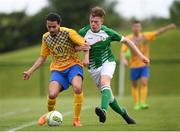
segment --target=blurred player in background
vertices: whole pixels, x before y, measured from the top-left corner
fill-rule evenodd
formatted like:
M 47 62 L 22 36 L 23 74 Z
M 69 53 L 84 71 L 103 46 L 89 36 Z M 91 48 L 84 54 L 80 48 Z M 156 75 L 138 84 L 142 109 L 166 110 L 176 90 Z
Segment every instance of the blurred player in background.
M 137 55 L 133 50 L 130 50 L 131 55 L 129 63 L 128 62 L 127 58 L 125 57 L 125 53 L 130 49 L 124 43 L 121 49 L 121 59 L 124 65 L 128 66 L 129 64 L 130 68 L 130 75 L 132 83 L 132 93 L 134 100 L 135 105 L 134 108 L 136 110 L 142 109 L 146 109 L 150 106 L 147 104 L 146 103 L 146 99 L 148 92 L 148 86 L 149 70 L 149 66 L 141 61 Z M 166 26 L 159 29 L 155 31 L 149 32 L 141 32 L 142 26 L 140 21 L 136 21 L 136 20 L 132 22 L 132 34 L 128 35 L 127 38 L 128 38 L 135 43 L 135 44 L 141 52 L 145 56 L 148 58 L 149 58 L 149 42 L 155 39 L 155 37 L 171 29 L 177 28 L 176 27 L 176 25 L 172 24 Z M 141 84 L 140 95 L 139 93 L 138 84 L 138 80 L 142 81 L 141 82 Z
M 128 124 L 135 124 L 135 121 L 127 114 L 126 110 L 119 105 L 117 101 L 113 95 L 111 88 L 111 80 L 113 76 L 116 65 L 114 55 L 112 54 L 111 47 L 111 42 L 116 41 L 123 42 L 121 43 L 126 43 L 138 56 L 142 62 L 147 63 L 150 61 L 144 56 L 143 56 L 133 43 L 128 39 L 119 34 L 113 30 L 103 25 L 102 25 L 104 21 L 105 11 L 100 7 L 93 7 L 91 11 L 89 19 L 90 25 L 85 26 L 84 28 L 80 29 L 79 34 L 84 37 L 86 41 L 90 44 L 91 48 L 89 52 L 89 64 L 88 69 L 92 77 L 95 82 L 101 93 L 101 103 L 100 107 L 95 107 L 95 112 L 99 118 L 99 121 L 103 123 L 106 121 L 106 114 L 109 106 L 116 112 L 122 116 Z
M 77 45 L 81 45 L 84 49 L 88 51 L 89 47 L 85 42 L 84 38 L 83 38 L 74 30 L 68 28 L 62 27 L 60 27 L 61 21 L 61 19 L 59 15 L 55 13 L 51 13 L 47 15 L 46 20 L 46 24 L 48 31 L 43 35 L 42 39 L 42 43 L 40 56 L 33 65 L 33 66 L 23 73 L 23 76 L 24 80 L 28 80 L 29 78 L 35 70 L 39 68 L 45 61 L 48 55 L 52 55 L 52 61 L 50 66 L 51 74 L 49 85 L 48 98 L 47 103 L 48 107 L 48 111 L 56 110 L 55 109 L 56 98 L 57 98 L 59 93 L 63 91 L 68 89 L 69 85 L 72 85 L 74 92 L 74 116 L 73 125 L 76 126 L 81 126 L 80 119 L 80 115 L 81 107 L 83 102 L 82 81 L 83 83 L 83 71 L 81 62 L 79 57 L 77 53 L 76 54 L 75 46 Z M 45 114 L 38 120 L 38 124 L 41 125 L 45 124 L 46 120 L 46 118 L 45 120 L 47 114 Z

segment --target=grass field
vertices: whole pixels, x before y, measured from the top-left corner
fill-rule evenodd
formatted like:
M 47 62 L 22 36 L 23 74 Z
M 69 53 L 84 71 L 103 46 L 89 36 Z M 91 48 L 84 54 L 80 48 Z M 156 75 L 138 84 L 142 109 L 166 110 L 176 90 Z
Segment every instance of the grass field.
M 81 121 L 82 119 L 83 126 L 79 128 L 74 128 L 72 125 L 73 110 L 72 103 L 72 99 L 61 96 L 58 100 L 57 105 L 57 110 L 61 111 L 64 118 L 62 126 L 58 127 L 39 126 L 36 124 L 36 120 L 46 111 L 46 98 L 34 98 L 32 99 L 28 98 L 6 99 L 1 99 L 0 102 L 2 109 L 0 109 L 0 130 L 3 131 L 13 130 L 26 131 L 128 131 L 132 131 L 130 130 L 136 131 L 140 130 L 147 131 L 165 131 L 180 130 L 180 116 L 179 112 L 180 108 L 180 96 L 151 96 L 149 99 L 150 108 L 146 110 L 135 111 L 132 107 L 132 97 L 125 97 L 121 99 L 117 98 L 119 102 L 128 109 L 129 114 L 136 120 L 137 124 L 135 125 L 127 125 L 121 117 L 115 113 L 109 108 L 107 117 L 107 121 L 103 124 L 99 123 L 98 119 L 94 113 L 94 109 L 99 103 L 99 99 L 94 97 L 86 97 L 84 102 L 83 109 L 81 116 Z

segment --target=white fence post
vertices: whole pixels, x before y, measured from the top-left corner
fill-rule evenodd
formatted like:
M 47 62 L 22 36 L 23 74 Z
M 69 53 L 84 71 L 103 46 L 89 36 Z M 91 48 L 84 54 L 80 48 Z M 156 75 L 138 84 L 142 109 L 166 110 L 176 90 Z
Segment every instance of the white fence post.
M 123 63 L 121 62 L 123 61 L 120 61 L 119 66 L 119 76 L 118 89 L 118 96 L 123 97 L 124 95 L 125 81 L 125 67 Z

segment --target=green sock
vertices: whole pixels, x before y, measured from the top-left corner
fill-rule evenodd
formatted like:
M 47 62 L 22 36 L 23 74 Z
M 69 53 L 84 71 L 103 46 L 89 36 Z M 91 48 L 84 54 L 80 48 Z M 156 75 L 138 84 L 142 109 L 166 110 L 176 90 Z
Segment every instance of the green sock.
M 109 89 L 104 89 L 103 91 L 102 89 L 101 96 L 101 108 L 105 110 L 106 112 L 109 104 L 111 94 Z M 106 87 L 107 87 L 107 86 L 106 85 Z
M 113 110 L 121 115 L 125 112 L 124 111 L 122 107 L 118 105 L 118 103 L 116 99 L 114 98 L 113 102 L 109 104 L 110 106 Z

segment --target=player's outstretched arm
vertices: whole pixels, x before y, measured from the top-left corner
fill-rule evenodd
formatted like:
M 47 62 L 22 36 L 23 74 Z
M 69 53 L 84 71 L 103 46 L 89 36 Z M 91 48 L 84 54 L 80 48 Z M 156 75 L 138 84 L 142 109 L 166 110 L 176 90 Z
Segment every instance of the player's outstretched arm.
M 142 54 L 132 41 L 126 38 L 122 38 L 124 39 L 120 42 L 127 44 L 139 57 L 145 64 L 148 64 L 149 63 L 149 59 Z
M 176 27 L 176 25 L 172 23 L 173 24 L 170 24 L 161 28 L 157 30 L 156 29 L 156 34 L 157 36 L 171 29 L 175 29 Z
M 41 56 L 35 61 L 35 62 L 32 67 L 28 69 L 28 70 L 23 72 L 23 78 L 24 80 L 28 80 L 32 73 L 40 67 L 45 61 L 47 57 Z

